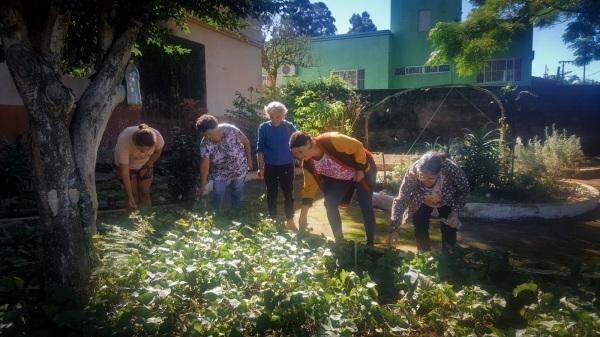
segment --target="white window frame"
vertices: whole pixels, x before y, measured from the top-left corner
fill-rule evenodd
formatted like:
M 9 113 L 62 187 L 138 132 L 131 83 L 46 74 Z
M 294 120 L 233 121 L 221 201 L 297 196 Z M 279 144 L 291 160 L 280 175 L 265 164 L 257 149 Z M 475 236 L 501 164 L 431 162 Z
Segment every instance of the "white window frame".
M 362 69 L 355 68 L 357 69 L 335 69 L 331 71 L 331 74 L 343 80 L 351 86 L 352 88 L 357 89 L 364 89 L 364 80 L 365 82 L 364 73 L 364 69 L 360 68 Z M 350 78 L 346 76 L 342 75 L 343 74 L 350 74 L 353 73 L 353 78 Z M 363 72 L 363 77 L 362 79 L 358 77 L 359 73 L 362 70 Z M 359 87 L 359 81 L 363 82 L 362 88 Z M 348 80 L 351 79 L 351 81 Z
M 497 59 L 493 59 L 487 60 L 483 70 L 480 71 L 477 75 L 476 81 L 478 84 L 493 83 L 507 83 L 520 82 L 522 79 L 522 58 L 499 58 Z M 502 79 L 495 78 L 498 74 L 498 72 L 502 72 Z M 504 69 L 501 67 L 497 67 L 502 63 L 504 63 Z M 511 66 L 507 63 L 511 61 Z
M 428 75 L 435 74 L 446 73 L 450 72 L 451 68 L 452 67 L 448 64 L 444 64 L 446 65 L 434 66 L 407 66 L 403 67 L 404 69 L 404 74 L 398 76 L 403 76 L 424 75 Z M 440 67 L 446 67 L 447 65 L 448 69 L 449 70 L 443 71 L 439 71 Z M 430 71 L 425 72 L 426 68 L 429 68 Z

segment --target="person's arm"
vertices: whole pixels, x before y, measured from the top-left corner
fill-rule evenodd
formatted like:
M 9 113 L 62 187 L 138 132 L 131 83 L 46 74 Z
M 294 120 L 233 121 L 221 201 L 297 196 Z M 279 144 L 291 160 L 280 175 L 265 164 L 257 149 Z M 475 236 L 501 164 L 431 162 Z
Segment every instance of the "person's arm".
M 262 131 L 263 127 L 261 123 L 258 129 L 257 140 L 257 162 L 258 168 L 257 174 L 259 178 L 264 178 L 264 157 L 263 150 L 264 152 L 265 139 L 264 135 Z
M 359 170 L 365 171 L 368 167 L 366 151 L 362 143 L 356 139 L 345 135 L 340 134 L 331 138 L 332 144 L 337 151 L 352 155 L 356 161 L 354 169 Z
M 210 166 L 210 161 L 208 157 L 202 157 L 200 162 L 199 169 L 199 180 L 198 195 L 202 196 L 204 193 L 208 178 Z
M 456 193 L 453 197 L 453 201 L 451 205 L 452 212 L 458 217 L 459 213 L 466 204 L 466 200 L 467 196 L 470 191 L 469 183 L 466 175 L 462 169 L 455 163 L 447 158 L 449 164 L 448 167 L 449 174 L 452 182 L 455 186 L 456 190 Z
M 138 208 L 134 197 L 133 194 L 131 183 L 131 179 L 129 173 L 129 164 L 119 164 L 119 169 L 122 182 L 124 187 L 127 194 L 128 202 L 128 208 L 131 210 Z
M 355 172 L 353 181 L 359 182 L 363 180 L 365 176 L 365 172 L 368 168 L 366 151 L 362 143 L 354 138 L 343 135 L 339 135 L 332 138 L 332 143 L 335 149 L 338 151 L 352 155 L 354 156 L 355 162 L 354 168 Z
M 391 216 L 390 218 L 392 225 L 394 231 L 397 231 L 402 223 L 405 221 L 404 214 L 408 206 L 412 199 L 417 198 L 417 179 L 414 172 L 414 165 L 406 172 L 399 190 L 398 196 L 393 200 L 391 211 Z
M 249 140 L 240 130 L 240 141 L 244 147 L 247 161 L 248 169 L 249 171 L 252 170 L 252 165 L 251 149 L 251 145 Z
M 264 178 L 264 156 L 262 152 L 258 152 L 257 155 L 257 159 L 258 169 L 257 174 L 259 178 Z
M 151 155 L 147 162 L 144 166 L 146 166 L 152 168 L 156 162 L 157 162 L 161 155 L 163 150 L 163 148 L 159 148 Z

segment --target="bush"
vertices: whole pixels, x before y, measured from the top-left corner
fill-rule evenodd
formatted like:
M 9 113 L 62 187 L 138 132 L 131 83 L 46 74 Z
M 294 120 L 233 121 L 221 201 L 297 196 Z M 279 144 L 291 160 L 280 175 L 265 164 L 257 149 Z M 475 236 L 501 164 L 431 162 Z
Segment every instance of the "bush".
M 252 144 L 256 144 L 258 133 L 258 126 L 267 119 L 263 112 L 263 108 L 267 103 L 268 96 L 261 96 L 260 92 L 252 87 L 248 88 L 249 97 L 246 97 L 240 92 L 236 90 L 234 99 L 232 103 L 233 109 L 226 110 L 226 117 L 246 135 Z M 257 96 L 255 99 L 255 93 Z
M 503 144 L 500 142 L 498 129 L 491 129 L 486 125 L 477 132 L 473 132 L 467 129 L 463 139 L 463 144 L 455 158 L 465 172 L 469 181 L 471 188 L 475 189 L 492 190 L 501 188 L 503 181 L 501 160 L 502 148 Z
M 515 154 L 516 158 L 515 163 L 516 172 L 520 174 L 531 176 L 539 178 L 539 182 L 545 184 L 554 184 L 559 178 L 563 177 L 566 171 L 574 169 L 582 162 L 584 158 L 580 138 L 574 135 L 569 136 L 565 130 L 557 130 L 553 124 L 551 130 L 546 126 L 545 133 L 545 139 L 541 139 L 537 137 L 532 139 L 525 145 L 518 141 L 515 147 Z
M 325 132 L 336 131 L 352 136 L 356 136 L 366 104 L 359 95 L 354 92 L 344 81 L 335 76 L 331 76 L 310 82 L 303 82 L 296 80 L 292 80 L 281 88 L 279 100 L 288 107 L 289 117 L 299 129 L 315 135 Z

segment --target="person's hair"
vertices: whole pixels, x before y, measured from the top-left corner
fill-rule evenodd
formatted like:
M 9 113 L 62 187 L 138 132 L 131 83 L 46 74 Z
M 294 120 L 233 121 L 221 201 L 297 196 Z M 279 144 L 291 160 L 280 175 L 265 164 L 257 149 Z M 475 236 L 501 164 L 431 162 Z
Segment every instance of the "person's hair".
M 308 134 L 304 132 L 300 131 L 296 131 L 290 136 L 289 143 L 290 149 L 291 149 L 306 145 L 310 142 L 312 137 Z
M 418 162 L 417 166 L 419 170 L 433 175 L 436 175 L 440 173 L 444 160 L 448 158 L 447 154 L 443 152 L 434 151 L 430 151 L 421 156 Z
M 282 103 L 277 101 L 273 101 L 268 104 L 268 105 L 264 106 L 264 112 L 267 117 L 268 117 L 272 114 L 277 113 L 279 113 L 285 116 L 286 115 L 288 110 L 287 110 L 286 106 Z
M 155 140 L 154 135 L 152 131 L 147 124 L 141 124 L 138 126 L 138 130 L 136 130 L 133 136 L 133 140 L 136 146 L 154 146 L 155 144 Z
M 209 130 L 211 130 L 217 127 L 218 125 L 218 121 L 214 116 L 207 114 L 205 114 L 198 118 L 196 122 L 196 128 L 199 133 L 202 134 Z

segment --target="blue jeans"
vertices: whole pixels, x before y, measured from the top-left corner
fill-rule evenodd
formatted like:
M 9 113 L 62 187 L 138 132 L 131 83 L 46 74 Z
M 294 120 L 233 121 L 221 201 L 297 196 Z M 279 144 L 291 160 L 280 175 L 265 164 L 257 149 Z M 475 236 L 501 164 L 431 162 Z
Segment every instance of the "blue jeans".
M 221 212 L 223 208 L 224 199 L 226 190 L 229 185 L 231 188 L 231 194 L 232 208 L 234 209 L 239 208 L 244 194 L 244 187 L 246 175 L 239 178 L 232 178 L 225 180 L 213 180 L 213 206 L 217 212 Z

